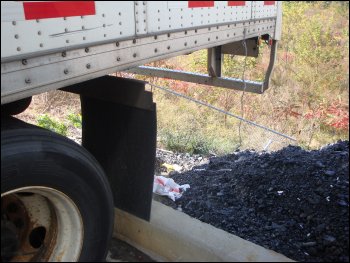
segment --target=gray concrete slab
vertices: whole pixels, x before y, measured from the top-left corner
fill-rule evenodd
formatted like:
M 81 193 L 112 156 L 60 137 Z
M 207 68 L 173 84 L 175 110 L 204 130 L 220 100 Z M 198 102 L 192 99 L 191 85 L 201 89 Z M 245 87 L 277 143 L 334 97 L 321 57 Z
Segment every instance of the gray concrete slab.
M 147 254 L 152 258 L 159 261 L 192 262 L 196 261 L 205 262 L 291 262 L 294 261 L 276 252 L 264 248 L 260 246 L 195 219 L 179 211 L 177 211 L 156 201 L 152 201 L 151 222 L 145 221 L 116 208 L 115 227 L 114 236 L 123 240 Z

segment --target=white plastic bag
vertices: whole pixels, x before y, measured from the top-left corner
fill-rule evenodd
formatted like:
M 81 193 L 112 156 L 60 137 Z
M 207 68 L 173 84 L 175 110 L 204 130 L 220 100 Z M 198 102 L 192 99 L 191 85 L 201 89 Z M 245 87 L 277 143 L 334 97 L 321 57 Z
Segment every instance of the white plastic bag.
M 189 184 L 179 185 L 175 183 L 173 179 L 164 177 L 162 176 L 155 176 L 154 181 L 153 188 L 153 192 L 160 195 L 167 196 L 174 201 L 182 196 L 183 192 L 187 190 L 190 186 Z

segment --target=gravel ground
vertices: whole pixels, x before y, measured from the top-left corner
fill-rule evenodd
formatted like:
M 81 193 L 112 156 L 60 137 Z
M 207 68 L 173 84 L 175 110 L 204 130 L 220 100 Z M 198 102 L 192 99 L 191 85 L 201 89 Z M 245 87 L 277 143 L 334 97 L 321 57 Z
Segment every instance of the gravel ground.
M 110 245 L 108 255 L 107 254 L 106 262 L 155 262 L 153 259 L 125 242 L 115 238 L 113 238 Z
M 200 156 L 179 155 L 169 152 L 157 153 L 157 160 L 158 174 L 164 167 L 160 166 L 164 161 L 178 164 L 184 168 L 181 173 L 172 171 L 170 177 L 180 184 L 190 184 L 191 188 L 184 193 L 183 197 L 174 202 L 165 197 L 157 197 L 157 199 L 200 220 L 262 246 L 283 254 L 297 261 L 320 262 L 349 262 L 349 141 L 340 141 L 334 144 L 326 146 L 319 150 L 307 151 L 295 146 L 289 146 L 279 151 L 271 153 L 250 151 L 237 152 L 221 157 L 214 157 L 208 158 Z
M 190 171 L 194 166 L 204 165 L 209 163 L 209 157 L 202 155 L 191 155 L 188 153 L 176 153 L 169 151 L 161 149 L 156 149 L 156 156 L 155 175 L 163 175 L 168 176 L 176 173 L 176 171 L 170 171 L 162 164 L 178 165 L 181 170 L 178 172 L 183 172 Z

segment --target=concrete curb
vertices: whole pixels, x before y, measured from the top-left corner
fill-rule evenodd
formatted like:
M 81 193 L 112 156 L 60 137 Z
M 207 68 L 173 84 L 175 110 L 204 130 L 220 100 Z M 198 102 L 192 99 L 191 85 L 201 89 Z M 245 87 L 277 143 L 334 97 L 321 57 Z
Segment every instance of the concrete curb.
M 189 262 L 247 262 L 292 262 L 294 261 L 280 254 L 262 247 L 200 221 L 164 205 L 153 200 L 150 223 L 118 209 L 115 209 L 115 222 L 114 237 L 124 240 L 156 260 L 160 261 Z

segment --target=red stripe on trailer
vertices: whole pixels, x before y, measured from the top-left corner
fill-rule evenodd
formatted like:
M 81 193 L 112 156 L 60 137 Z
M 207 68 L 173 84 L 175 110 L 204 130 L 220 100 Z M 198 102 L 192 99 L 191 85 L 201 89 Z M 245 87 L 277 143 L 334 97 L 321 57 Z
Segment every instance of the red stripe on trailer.
M 245 1 L 228 1 L 228 6 L 245 6 Z
M 207 7 L 213 7 L 214 5 L 214 1 L 188 1 L 188 7 L 190 8 Z
M 23 2 L 23 5 L 25 17 L 26 20 L 37 19 L 53 18 L 64 17 L 76 16 L 91 15 L 96 15 L 95 5 L 95 1 L 64 1 L 58 2 Z
M 277 1 L 264 1 L 264 5 L 275 5 L 275 2 Z

